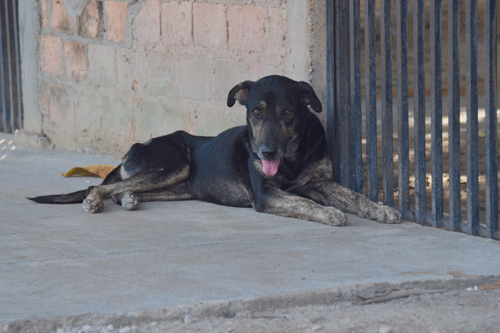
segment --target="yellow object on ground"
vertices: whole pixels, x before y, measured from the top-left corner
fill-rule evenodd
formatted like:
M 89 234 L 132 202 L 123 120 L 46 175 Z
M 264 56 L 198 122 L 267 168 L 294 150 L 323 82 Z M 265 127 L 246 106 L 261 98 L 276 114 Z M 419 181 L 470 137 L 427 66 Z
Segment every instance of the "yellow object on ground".
M 500 280 L 497 281 L 497 282 L 480 286 L 477 288 L 480 290 L 487 290 L 496 289 L 500 289 Z
M 64 177 L 82 176 L 91 177 L 97 177 L 104 178 L 116 167 L 111 165 L 101 164 L 97 164 L 84 167 L 76 167 L 64 174 L 61 175 Z

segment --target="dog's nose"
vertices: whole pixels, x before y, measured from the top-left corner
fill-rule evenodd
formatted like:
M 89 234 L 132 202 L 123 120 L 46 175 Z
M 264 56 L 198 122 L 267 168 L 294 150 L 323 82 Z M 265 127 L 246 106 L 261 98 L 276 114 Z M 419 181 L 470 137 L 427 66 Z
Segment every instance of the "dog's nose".
M 276 150 L 267 149 L 263 149 L 262 151 L 261 149 L 261 153 L 264 158 L 264 159 L 268 160 L 272 160 L 276 158 L 277 152 Z

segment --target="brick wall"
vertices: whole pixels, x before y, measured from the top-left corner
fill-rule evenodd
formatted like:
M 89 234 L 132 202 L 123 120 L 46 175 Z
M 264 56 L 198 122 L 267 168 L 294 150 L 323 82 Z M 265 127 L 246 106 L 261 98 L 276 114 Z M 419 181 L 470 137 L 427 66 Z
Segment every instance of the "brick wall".
M 39 0 L 41 18 L 38 95 L 42 116 L 41 129 L 59 149 L 95 149 L 123 153 L 132 143 L 181 129 L 200 135 L 214 135 L 228 127 L 244 123 L 245 116 L 243 107 L 228 108 L 225 104 L 229 88 L 246 79 L 255 80 L 268 74 L 284 74 L 299 79 L 307 78 L 307 64 L 297 71 L 295 63 L 286 60 L 295 51 L 291 48 L 289 31 L 297 31 L 296 24 L 302 24 L 307 31 L 307 1 L 297 20 L 290 18 L 290 4 L 281 0 L 265 0 L 243 1 L 234 0 L 202 1 L 132 0 L 117 1 L 105 0 Z M 295 70 L 301 77 L 290 75 Z

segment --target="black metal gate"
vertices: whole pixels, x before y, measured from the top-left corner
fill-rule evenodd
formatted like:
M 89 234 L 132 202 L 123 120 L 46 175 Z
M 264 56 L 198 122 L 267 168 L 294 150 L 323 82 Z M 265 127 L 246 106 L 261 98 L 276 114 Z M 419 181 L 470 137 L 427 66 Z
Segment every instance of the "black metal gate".
M 22 128 L 23 118 L 21 87 L 20 58 L 18 24 L 18 12 L 17 8 L 18 4 L 18 0 L 0 0 L 0 96 L 0 132 L 4 132 L 11 133 L 18 129 Z
M 498 50 L 499 36 L 498 8 L 496 0 L 413 0 L 411 9 L 406 0 L 331 0 L 327 2 L 328 54 L 328 135 L 337 178 L 339 182 L 358 192 L 364 191 L 372 201 L 379 201 L 379 191 L 384 204 L 397 207 L 407 219 L 492 238 L 498 238 L 497 111 Z M 478 120 L 479 108 L 482 123 L 480 128 Z

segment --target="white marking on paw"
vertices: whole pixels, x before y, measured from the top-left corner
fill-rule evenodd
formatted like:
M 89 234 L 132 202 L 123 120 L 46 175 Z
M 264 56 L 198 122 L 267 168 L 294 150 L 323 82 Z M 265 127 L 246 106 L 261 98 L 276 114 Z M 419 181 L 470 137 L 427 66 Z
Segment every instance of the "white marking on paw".
M 122 207 L 126 210 L 134 210 L 138 207 L 139 203 L 137 196 L 131 193 L 124 193 L 120 200 L 121 202 Z
M 97 213 L 103 210 L 104 206 L 102 201 L 99 199 L 94 198 L 90 196 L 83 200 L 83 208 L 86 212 L 91 213 Z

